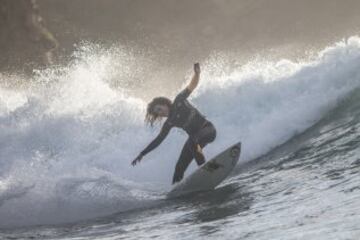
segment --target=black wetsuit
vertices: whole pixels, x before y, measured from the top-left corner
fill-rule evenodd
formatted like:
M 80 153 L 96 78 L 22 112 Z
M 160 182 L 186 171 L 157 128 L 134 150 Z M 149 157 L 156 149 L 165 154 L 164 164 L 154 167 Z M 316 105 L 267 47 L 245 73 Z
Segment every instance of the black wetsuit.
M 186 88 L 176 96 L 171 107 L 168 118 L 163 125 L 159 135 L 140 153 L 144 155 L 151 151 L 155 148 L 165 139 L 172 127 L 177 127 L 186 131 L 189 136 L 188 140 L 185 143 L 176 166 L 173 179 L 173 183 L 180 181 L 183 177 L 184 172 L 191 162 L 194 157 L 198 165 L 204 164 L 205 160 L 203 154 L 197 150 L 197 144 L 199 144 L 202 148 L 215 139 L 216 135 L 216 130 L 212 123 L 205 119 L 205 117 L 193 106 L 187 101 L 187 99 L 191 92 Z

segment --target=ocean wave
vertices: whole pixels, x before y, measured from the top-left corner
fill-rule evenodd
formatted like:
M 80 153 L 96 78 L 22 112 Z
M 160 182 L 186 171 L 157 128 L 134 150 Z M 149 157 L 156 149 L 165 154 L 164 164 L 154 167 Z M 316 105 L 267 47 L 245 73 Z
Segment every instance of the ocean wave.
M 67 66 L 50 68 L 38 72 L 37 76 L 29 80 L 31 87 L 19 90 L 0 85 L 0 227 L 7 226 L 65 222 L 79 220 L 142 206 L 162 197 L 157 193 L 168 190 L 176 161 L 186 137 L 183 132 L 173 130 L 167 140 L 155 151 L 146 156 L 142 163 L 136 168 L 130 167 L 130 162 L 145 145 L 158 133 L 159 127 L 152 129 L 143 125 L 146 103 L 143 99 L 133 96 L 125 84 L 117 88 L 112 87 L 111 80 L 119 75 L 125 83 L 131 81 L 131 73 L 137 66 L 128 59 L 137 60 L 137 54 L 124 48 L 106 49 L 90 45 L 79 50 L 74 61 Z M 243 66 L 229 67 L 234 60 L 222 54 L 214 54 L 204 62 L 200 88 L 191 96 L 191 101 L 215 124 L 218 134 L 217 140 L 205 149 L 206 156 L 210 157 L 227 146 L 239 140 L 243 142 L 242 162 L 249 161 L 265 153 L 316 123 L 351 91 L 359 86 L 360 37 L 353 37 L 325 49 L 312 59 L 304 62 L 294 62 L 287 60 L 272 62 L 253 61 Z M 0 76 L 8 82 L 17 76 Z M 189 172 L 196 167 L 192 165 Z

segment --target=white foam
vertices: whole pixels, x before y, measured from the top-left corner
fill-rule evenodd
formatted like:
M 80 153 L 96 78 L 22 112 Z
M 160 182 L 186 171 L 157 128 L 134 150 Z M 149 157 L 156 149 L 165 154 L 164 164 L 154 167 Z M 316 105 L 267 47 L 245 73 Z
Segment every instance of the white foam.
M 123 210 L 147 204 L 147 199 L 153 200 L 159 197 L 153 185 L 168 188 L 176 161 L 186 137 L 183 132 L 174 130 L 159 148 L 145 157 L 142 163 L 134 169 L 129 163 L 157 133 L 159 128 L 151 129 L 144 126 L 143 121 L 146 103 L 141 99 L 130 96 L 126 88 L 114 89 L 110 84 L 114 76 L 122 76 L 127 83 L 131 77 L 131 70 L 138 66 L 127 61 L 138 58 L 136 54 L 123 48 L 103 50 L 97 45 L 94 50 L 91 46 L 80 50 L 79 57 L 68 66 L 41 71 L 32 81 L 34 85 L 28 90 L 16 91 L 0 87 L 0 226 L 61 222 L 86 218 Z M 359 86 L 360 38 L 354 37 L 323 50 L 314 60 L 299 63 L 283 60 L 276 62 L 252 62 L 240 67 L 229 67 L 228 63 L 235 61 L 223 55 L 213 55 L 203 65 L 203 72 L 200 86 L 191 99 L 206 116 L 217 126 L 218 139 L 206 149 L 206 155 L 210 156 L 239 140 L 243 141 L 243 154 L 240 161 L 248 161 L 270 150 L 315 123 L 352 89 Z

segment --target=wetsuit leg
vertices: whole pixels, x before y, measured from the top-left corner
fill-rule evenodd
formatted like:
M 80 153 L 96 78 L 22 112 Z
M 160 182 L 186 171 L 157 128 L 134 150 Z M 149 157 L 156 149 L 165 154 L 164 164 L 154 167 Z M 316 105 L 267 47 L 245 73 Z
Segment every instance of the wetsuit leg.
M 193 142 L 191 138 L 188 138 L 188 139 L 184 145 L 177 163 L 176 165 L 174 174 L 173 179 L 173 184 L 181 180 L 183 177 L 185 171 L 191 162 L 194 157 L 193 154 L 192 148 Z
M 198 165 L 199 166 L 205 163 L 205 158 L 202 152 L 202 150 L 207 144 L 212 142 L 215 140 L 216 136 L 216 130 L 214 126 L 209 122 L 197 133 L 197 134 L 192 137 L 193 141 L 193 145 L 192 148 L 193 155 Z M 198 145 L 199 145 L 201 149 L 198 149 Z
M 216 135 L 216 131 L 213 125 L 209 121 L 198 133 L 193 136 L 188 138 L 183 148 L 178 161 L 176 165 L 175 172 L 173 178 L 173 183 L 180 181 L 183 177 L 185 171 L 191 162 L 194 157 L 199 166 L 205 163 L 205 158 L 201 150 L 210 142 L 214 141 Z M 198 145 L 199 144 L 201 148 L 199 152 Z

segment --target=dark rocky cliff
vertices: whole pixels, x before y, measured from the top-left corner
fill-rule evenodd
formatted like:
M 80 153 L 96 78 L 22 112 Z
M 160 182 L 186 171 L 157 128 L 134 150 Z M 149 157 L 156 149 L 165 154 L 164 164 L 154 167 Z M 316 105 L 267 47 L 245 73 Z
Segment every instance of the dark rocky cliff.
M 40 14 L 36 0 L 0 0 L 0 70 L 30 70 L 34 67 L 39 67 L 52 63 L 54 52 L 58 47 L 58 43 L 51 32 L 45 27 L 44 21 Z

